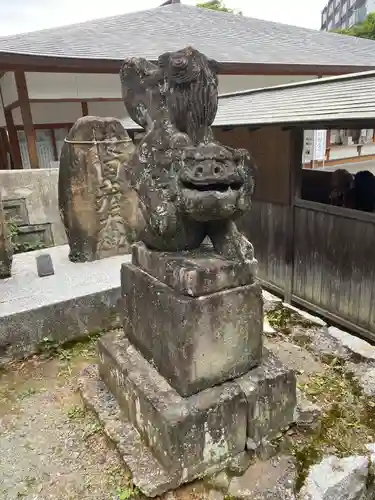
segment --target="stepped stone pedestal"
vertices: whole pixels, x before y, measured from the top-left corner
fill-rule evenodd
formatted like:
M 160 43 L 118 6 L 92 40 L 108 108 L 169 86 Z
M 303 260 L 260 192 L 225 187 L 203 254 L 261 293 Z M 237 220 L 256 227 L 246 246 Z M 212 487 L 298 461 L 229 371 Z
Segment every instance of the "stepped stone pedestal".
M 154 365 L 181 396 L 188 396 L 226 381 L 242 375 L 260 363 L 262 352 L 263 307 L 260 287 L 240 264 L 215 255 L 210 249 L 191 252 L 172 253 L 150 251 L 142 244 L 135 244 L 133 248 L 133 265 L 123 265 L 121 280 L 125 311 L 125 334 L 147 360 Z
M 292 422 L 296 403 L 294 374 L 283 367 L 275 357 L 262 348 L 263 305 L 260 287 L 249 276 L 246 280 L 238 265 L 205 249 L 177 254 L 151 251 L 142 244 L 133 246 L 132 264 L 123 264 L 121 277 L 124 314 L 124 332 L 107 333 L 98 342 L 99 362 L 98 373 L 81 376 L 81 391 L 86 402 L 99 415 L 106 430 L 116 443 L 129 466 L 129 457 L 139 446 L 152 457 L 146 466 L 130 463 L 135 482 L 147 495 L 154 496 L 214 471 L 221 470 L 245 452 L 247 442 L 255 449 L 266 439 L 271 439 Z M 113 419 L 118 423 L 120 417 L 134 431 L 134 442 L 128 437 L 125 451 L 120 437 L 113 438 Z M 114 407 L 119 417 L 113 418 Z

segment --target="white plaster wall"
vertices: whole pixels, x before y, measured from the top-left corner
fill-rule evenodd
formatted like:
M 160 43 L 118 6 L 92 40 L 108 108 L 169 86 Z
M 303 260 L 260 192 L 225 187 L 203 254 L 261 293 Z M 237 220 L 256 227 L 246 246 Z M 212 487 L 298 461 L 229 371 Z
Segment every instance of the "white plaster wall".
M 26 73 L 26 77 L 30 99 L 52 99 L 67 98 L 78 99 L 109 98 L 121 98 L 121 88 L 119 74 L 81 74 L 65 73 L 61 74 L 55 73 Z M 301 76 L 288 76 L 244 75 L 221 75 L 219 78 L 219 92 L 224 93 L 236 91 L 277 85 L 310 79 L 313 77 Z
M 48 73 L 26 73 L 26 77 L 29 95 L 29 99 L 49 99 L 70 98 L 74 99 L 105 98 L 117 98 L 121 97 L 121 92 L 120 79 L 118 74 L 98 74 Z
M 119 75 L 86 74 L 28 73 L 26 75 L 30 99 L 70 99 L 121 98 Z M 305 76 L 272 76 L 252 75 L 248 76 L 240 75 L 221 75 L 219 79 L 219 92 L 224 93 L 253 88 L 265 87 L 300 81 L 309 79 Z M 31 103 L 33 120 L 35 124 L 54 123 L 74 123 L 82 114 L 80 102 L 58 102 L 54 103 Z M 126 114 L 123 102 L 99 102 L 88 102 L 89 115 L 106 116 L 113 116 L 122 119 Z M 17 99 L 13 74 L 7 72 L 2 83 L 2 88 L 6 94 L 8 103 Z M 22 120 L 19 108 L 13 110 L 15 125 L 22 125 Z M 2 118 L 0 111 L 0 123 Z
M 31 103 L 31 109 L 33 121 L 34 124 L 45 124 L 68 123 L 74 123 L 82 114 L 81 102 L 59 102 L 57 103 Z M 14 121 L 16 125 L 23 125 L 20 109 L 16 107 L 13 112 Z
M 123 118 L 127 114 L 124 105 L 122 101 L 118 101 L 116 102 L 88 102 L 88 109 L 89 115 L 105 117 L 105 116 L 119 118 Z
M 4 105 L 7 106 L 18 100 L 18 95 L 14 76 L 14 72 L 8 72 L 3 75 L 0 81 L 1 89 L 2 96 L 4 101 Z

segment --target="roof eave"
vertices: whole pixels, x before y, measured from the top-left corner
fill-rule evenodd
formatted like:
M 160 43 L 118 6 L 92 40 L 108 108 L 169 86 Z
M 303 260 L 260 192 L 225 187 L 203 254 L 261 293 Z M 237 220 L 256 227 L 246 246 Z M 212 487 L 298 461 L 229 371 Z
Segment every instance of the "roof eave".
M 0 52 L 0 71 L 17 71 L 58 72 L 101 73 L 118 73 L 123 60 L 115 59 L 99 59 L 75 58 L 12 53 L 6 52 Z M 220 74 L 239 75 L 288 75 L 325 76 L 368 71 L 375 69 L 375 64 L 371 66 L 347 65 L 327 65 L 305 64 L 252 63 L 230 62 L 221 62 Z

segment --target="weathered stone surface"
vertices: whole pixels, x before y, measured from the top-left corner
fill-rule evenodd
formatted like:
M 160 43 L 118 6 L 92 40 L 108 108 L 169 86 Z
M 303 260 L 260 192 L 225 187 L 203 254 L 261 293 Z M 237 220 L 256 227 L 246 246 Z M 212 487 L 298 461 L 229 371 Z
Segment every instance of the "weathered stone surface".
M 263 325 L 263 332 L 265 336 L 269 336 L 272 337 L 277 335 L 277 333 L 275 329 L 271 326 L 267 317 L 265 315 Z
M 285 456 L 273 458 L 267 461 L 259 461 L 249 468 L 243 476 L 232 479 L 229 488 L 228 493 L 230 497 L 248 500 L 295 500 L 294 488 L 296 476 L 296 468 L 292 458 Z
M 329 327 L 327 331 L 328 335 L 340 343 L 350 354 L 351 358 L 355 361 L 375 362 L 375 347 L 363 340 L 335 327 Z
M 355 379 L 365 395 L 371 398 L 375 397 L 375 364 L 371 363 L 361 362 L 363 363 L 348 362 L 346 365 L 346 369 L 348 372 L 353 374 Z
M 117 402 L 98 375 L 96 367 L 90 366 L 79 377 L 78 384 L 83 401 L 88 408 L 95 412 L 103 426 L 104 432 L 115 445 L 125 465 L 131 470 L 133 483 L 147 496 L 155 497 L 179 486 L 181 478 L 167 472 L 144 444 L 135 428 L 124 419 Z
M 264 310 L 266 314 L 271 311 L 277 307 L 282 305 L 283 301 L 282 299 L 276 296 L 265 290 L 263 290 L 262 293 L 264 301 Z
M 312 467 L 304 485 L 300 492 L 299 500 L 366 500 L 367 490 L 367 480 L 369 472 L 369 457 L 355 456 L 340 459 L 340 458 L 333 456 L 326 458 L 319 464 Z
M 229 474 L 237 476 L 244 474 L 254 460 L 254 454 L 248 451 L 244 451 L 238 455 L 231 461 L 230 465 L 227 470 Z
M 299 343 L 308 344 L 310 350 L 318 355 L 320 358 L 329 360 L 335 358 L 345 361 L 349 361 L 351 356 L 349 350 L 338 340 L 328 334 L 328 327 L 317 327 L 307 328 L 300 325 L 296 325 L 292 327 L 291 339 Z
M 231 479 L 232 478 L 228 475 L 227 471 L 221 471 L 220 473 L 215 475 L 208 478 L 206 482 L 208 486 L 213 488 L 219 491 L 226 493 L 228 490 Z
M 140 58 L 130 58 L 125 60 L 120 72 L 125 106 L 132 119 L 145 128 L 146 133 L 129 164 L 122 167 L 121 174 L 124 183 L 132 187 L 138 198 L 142 214 L 139 218 L 139 237 L 148 247 L 162 251 L 176 251 L 197 249 L 207 235 L 211 240 L 216 252 L 231 260 L 238 260 L 252 269 L 255 264 L 252 245 L 237 229 L 234 219 L 250 208 L 254 185 L 255 167 L 247 151 L 224 146 L 215 141 L 211 128 L 218 106 L 218 64 L 190 46 L 177 52 L 161 54 L 157 65 Z
M 311 324 L 320 327 L 326 327 L 327 323 L 322 319 L 316 316 L 315 316 L 308 312 L 291 305 L 292 304 L 284 303 L 283 301 L 282 306 L 298 314 L 301 318 L 302 319 Z
M 254 272 L 249 266 L 245 266 L 239 262 L 226 259 L 214 253 L 212 248 L 203 247 L 195 251 L 174 253 L 170 252 L 158 252 L 150 250 L 141 242 L 132 246 L 132 264 L 139 267 L 155 278 L 182 294 L 195 297 L 254 283 Z
M 273 354 L 265 350 L 261 365 L 236 380 L 245 394 L 248 402 L 248 427 L 247 431 L 248 439 L 248 448 L 254 450 L 261 446 L 262 441 L 273 439 L 283 430 L 289 427 L 294 420 L 294 414 L 297 402 L 296 399 L 296 380 L 294 372 L 283 366 Z
M 371 444 L 366 445 L 367 450 L 369 451 L 371 456 L 370 458 L 373 465 L 375 466 L 375 443 L 371 443 Z
M 318 425 L 322 410 L 319 406 L 308 400 L 304 394 L 297 388 L 297 403 L 294 421 L 299 427 L 304 428 L 309 428 L 314 427 Z
M 12 260 L 12 250 L 7 229 L 3 207 L 2 200 L 1 191 L 0 193 L 0 279 L 8 278 L 11 276 Z
M 326 366 L 321 362 L 311 353 L 305 349 L 288 341 L 278 339 L 276 340 L 265 338 L 264 343 L 265 347 L 273 353 L 285 366 L 299 374 L 300 380 L 303 381 L 307 379 L 309 375 L 321 372 Z
M 365 394 L 370 397 L 375 397 L 375 367 L 371 367 L 364 371 L 360 378 L 359 379 L 360 386 L 361 386 L 364 393 Z
M 207 500 L 224 500 L 225 497 L 223 493 L 219 491 L 215 490 L 210 490 L 207 496 Z
M 365 500 L 375 500 L 375 443 L 371 443 L 373 444 L 368 444 L 366 447 L 370 455 L 370 463 L 371 463 L 369 471 L 368 482 L 367 480 L 368 489 L 367 496 Z
M 117 401 L 100 378 L 96 366 L 90 366 L 83 371 L 78 380 L 79 389 L 85 405 L 96 414 L 103 427 L 105 433 L 115 446 L 127 470 L 131 471 L 133 484 L 140 489 L 142 493 L 149 497 L 159 496 L 187 482 L 194 480 L 194 477 L 187 477 L 180 474 L 172 474 L 165 469 L 155 457 L 147 446 L 143 443 L 137 430 L 124 418 Z M 230 464 L 232 457 L 206 470 L 207 474 L 217 474 L 221 468 L 226 467 Z M 192 498 L 189 496 L 169 493 L 165 499 Z
M 124 310 L 124 330 L 127 337 L 140 351 L 145 358 L 156 366 L 159 371 L 181 395 L 187 396 L 243 374 L 260 363 L 262 351 L 262 330 L 263 326 L 261 289 L 258 284 L 232 289 L 197 298 L 181 295 L 140 269 L 125 263 L 122 267 L 121 281 Z
M 39 277 L 44 277 L 49 276 L 54 274 L 54 269 L 52 259 L 50 254 L 41 254 L 36 257 L 36 261 L 37 271 Z
M 98 341 L 99 359 L 99 371 L 102 379 L 115 397 L 123 411 L 125 416 L 137 429 L 145 442 L 151 449 L 162 465 L 170 471 L 180 474 L 184 481 L 198 476 L 210 468 L 242 452 L 245 447 L 247 410 L 246 401 L 240 387 L 235 383 L 227 383 L 201 392 L 188 398 L 182 398 L 121 334 L 109 333 Z
M 118 171 L 120 164 L 128 162 L 135 148 L 126 131 L 116 118 L 103 118 L 87 116 L 78 119 L 70 131 L 63 147 L 60 162 L 58 194 L 60 210 L 70 246 L 70 259 L 75 262 L 90 261 L 128 252 L 133 235 L 131 225 L 132 216 L 134 208 L 127 194 L 121 189 L 118 177 Z

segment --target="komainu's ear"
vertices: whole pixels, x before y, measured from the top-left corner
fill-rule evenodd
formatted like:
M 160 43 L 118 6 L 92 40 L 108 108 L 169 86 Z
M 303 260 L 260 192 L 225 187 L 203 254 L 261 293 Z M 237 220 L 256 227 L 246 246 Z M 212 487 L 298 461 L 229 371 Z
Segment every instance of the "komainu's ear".
M 160 68 L 165 69 L 169 66 L 170 61 L 171 57 L 171 52 L 167 52 L 159 56 L 158 60 L 158 64 Z
M 210 58 L 208 58 L 208 65 L 211 70 L 216 74 L 219 73 L 221 68 L 221 64 L 215 60 Z

